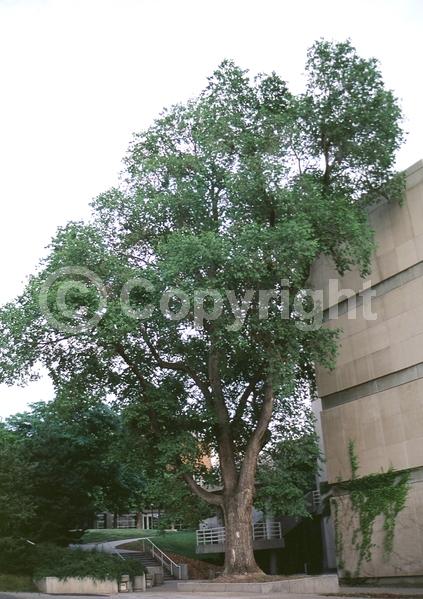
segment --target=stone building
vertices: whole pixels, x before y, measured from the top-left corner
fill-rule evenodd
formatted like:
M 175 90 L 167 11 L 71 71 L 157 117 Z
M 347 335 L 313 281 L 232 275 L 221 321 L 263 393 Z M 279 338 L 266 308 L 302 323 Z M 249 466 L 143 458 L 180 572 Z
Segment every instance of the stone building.
M 373 257 L 370 277 L 362 279 L 356 270 L 339 277 L 328 259 L 320 259 L 313 270 L 312 279 L 314 289 L 323 289 L 326 326 L 342 329 L 337 366 L 333 371 L 318 370 L 318 389 L 322 404 L 321 421 L 326 462 L 326 476 L 329 484 L 349 480 L 352 474 L 347 444 L 353 441 L 359 465 L 358 477 L 386 471 L 391 467 L 398 471 L 410 470 L 410 486 L 405 507 L 397 517 L 393 548 L 389 556 L 383 553 L 383 518 L 375 520 L 371 561 L 363 561 L 358 577 L 386 579 L 423 577 L 423 160 L 407 169 L 406 197 L 403 204 L 383 203 L 370 209 L 370 223 L 375 232 L 377 248 Z M 356 523 L 347 496 L 340 501 L 339 531 L 343 539 L 343 566 L 341 574 L 354 573 L 357 565 L 357 554 L 350 534 Z

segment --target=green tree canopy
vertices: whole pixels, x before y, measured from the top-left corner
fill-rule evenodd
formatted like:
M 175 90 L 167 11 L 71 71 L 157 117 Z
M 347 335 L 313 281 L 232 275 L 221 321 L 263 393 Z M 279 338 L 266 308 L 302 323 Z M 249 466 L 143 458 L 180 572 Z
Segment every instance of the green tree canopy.
M 383 196 L 389 199 L 401 190 L 401 179 L 394 176 L 394 154 L 402 140 L 400 108 L 393 94 L 385 88 L 377 62 L 359 57 L 351 44 L 321 41 L 314 43 L 307 56 L 305 92 L 295 95 L 276 73 L 253 78 L 231 61 L 223 61 L 197 98 L 164 111 L 150 127 L 134 137 L 127 155 L 121 185 L 104 193 L 94 200 L 92 218 L 88 223 L 69 223 L 57 232 L 48 255 L 19 298 L 3 308 L 0 317 L 0 380 L 10 383 L 28 380 L 40 362 L 48 371 L 58 390 L 70 381 L 93 394 L 114 397 L 123 404 L 137 404 L 139 418 L 152 446 L 165 454 L 164 462 L 204 500 L 223 509 L 226 527 L 226 572 L 255 572 L 250 526 L 257 459 L 264 446 L 280 441 L 277 432 L 286 398 L 302 397 L 314 379 L 314 363 L 333 366 L 336 353 L 336 332 L 315 325 L 309 294 L 304 293 L 312 264 L 321 253 L 331 257 L 340 273 L 356 265 L 366 273 L 373 245 L 365 205 Z M 210 493 L 200 484 L 201 454 L 218 455 L 221 493 Z

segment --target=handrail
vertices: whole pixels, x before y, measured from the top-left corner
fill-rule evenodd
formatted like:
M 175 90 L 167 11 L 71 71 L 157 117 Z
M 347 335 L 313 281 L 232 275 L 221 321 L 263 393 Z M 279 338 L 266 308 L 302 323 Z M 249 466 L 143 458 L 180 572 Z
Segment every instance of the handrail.
M 281 523 L 278 521 L 263 521 L 265 522 L 260 522 L 253 525 L 253 540 L 269 540 L 278 539 L 282 538 L 282 532 Z
M 139 539 L 143 544 L 143 552 L 146 552 L 145 541 L 149 542 L 149 549 L 147 549 L 151 554 L 152 556 L 160 561 L 163 567 L 166 567 L 170 572 L 172 576 L 175 576 L 175 570 L 176 572 L 176 576 L 179 580 L 183 580 L 183 573 L 185 569 L 183 564 L 178 564 L 175 562 L 160 549 L 149 537 Z
M 226 535 L 225 532 L 225 527 L 217 527 L 213 528 L 209 528 L 201 529 L 196 531 L 197 545 L 216 544 L 224 544 Z
M 252 532 L 253 540 L 273 540 L 282 538 L 282 532 L 281 523 L 278 521 L 267 521 L 261 522 L 252 525 Z M 196 531 L 197 545 L 204 545 L 223 544 L 225 543 L 226 533 L 225 527 L 217 527 L 215 528 L 205 528 Z

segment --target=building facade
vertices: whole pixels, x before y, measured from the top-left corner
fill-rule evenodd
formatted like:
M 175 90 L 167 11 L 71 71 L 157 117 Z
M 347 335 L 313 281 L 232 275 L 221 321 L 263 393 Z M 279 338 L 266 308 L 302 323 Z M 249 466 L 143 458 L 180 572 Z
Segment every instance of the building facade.
M 371 274 L 363 280 L 356 269 L 340 277 L 328 259 L 321 259 L 316 263 L 312 275 L 313 288 L 324 290 L 325 326 L 342 329 L 336 368 L 332 371 L 320 369 L 317 374 L 319 395 L 321 399 L 321 422 L 326 460 L 326 478 L 330 485 L 351 479 L 351 466 L 348 448 L 352 442 L 358 461 L 358 477 L 391 469 L 410 472 L 410 484 L 405 507 L 397 517 L 392 551 L 387 555 L 383 548 L 384 542 L 383 517 L 375 520 L 371 558 L 362 562 L 358 578 L 386 579 L 423 577 L 423 160 L 406 170 L 406 196 L 403 204 L 381 203 L 370 210 L 370 223 L 374 230 L 377 247 L 372 260 Z M 357 523 L 347 495 L 337 498 L 338 543 L 342 537 L 342 576 L 355 575 L 358 557 L 352 533 Z
M 111 512 L 105 512 L 97 513 L 95 519 L 93 527 L 97 529 L 124 528 L 138 528 L 144 530 L 154 529 L 159 527 L 160 511 L 156 509 L 120 514 L 114 514 Z

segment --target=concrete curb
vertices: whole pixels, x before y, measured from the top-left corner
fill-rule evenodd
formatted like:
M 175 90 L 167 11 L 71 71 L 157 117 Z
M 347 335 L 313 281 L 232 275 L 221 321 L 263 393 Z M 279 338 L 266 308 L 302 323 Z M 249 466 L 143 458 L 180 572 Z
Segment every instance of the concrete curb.
M 285 593 L 308 594 L 331 593 L 339 593 L 339 584 L 337 575 L 306 576 L 298 578 L 288 578 L 272 582 L 231 583 L 203 582 L 199 581 L 185 582 L 178 582 L 177 587 L 178 591 L 193 592 L 239 592 L 244 593 L 267 594 L 280 592 Z

